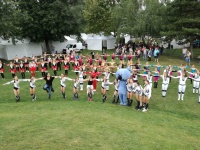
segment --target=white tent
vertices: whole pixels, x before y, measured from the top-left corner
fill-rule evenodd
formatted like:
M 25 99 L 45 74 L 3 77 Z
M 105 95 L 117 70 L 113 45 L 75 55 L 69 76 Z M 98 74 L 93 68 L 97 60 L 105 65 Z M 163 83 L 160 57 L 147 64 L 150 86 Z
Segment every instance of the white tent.
M 38 56 L 42 54 L 42 49 L 41 44 L 31 43 L 30 44 L 30 40 L 26 39 L 24 39 L 20 41 L 16 40 L 17 41 L 15 45 L 13 45 L 11 39 L 9 40 L 4 40 L 0 39 L 0 58 L 7 59 L 5 60 L 10 60 L 14 59 L 17 54 L 18 58 L 23 58 L 24 56 L 29 57 L 31 57 L 33 55 Z
M 88 49 L 91 50 L 102 50 L 103 47 L 107 47 L 107 49 L 114 49 L 115 43 L 116 42 L 116 38 L 112 36 L 108 36 L 98 35 L 88 34 L 87 37 L 87 42 L 86 40 L 88 47 Z
M 72 44 L 77 43 L 77 40 L 75 39 L 70 38 L 69 36 L 65 36 L 66 41 L 63 42 L 55 41 L 52 42 L 52 46 L 56 47 L 55 48 L 55 51 L 59 52 L 58 53 L 62 52 L 63 49 L 66 49 L 66 47 L 68 44 Z

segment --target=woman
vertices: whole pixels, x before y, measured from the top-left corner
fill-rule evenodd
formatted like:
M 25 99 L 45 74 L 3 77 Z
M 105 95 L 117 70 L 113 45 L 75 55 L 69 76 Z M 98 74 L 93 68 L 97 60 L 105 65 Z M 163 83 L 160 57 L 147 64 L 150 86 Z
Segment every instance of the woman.
M 168 88 L 169 82 L 170 80 L 168 76 L 168 72 L 164 72 L 163 76 L 162 74 L 161 76 L 163 80 L 162 85 L 162 97 L 165 97 L 166 95 L 167 90 Z
M 4 65 L 1 61 L 0 59 L 0 72 L 2 79 L 5 79 L 4 72 Z
M 144 107 L 142 111 L 145 112 L 148 110 L 149 102 L 151 95 L 151 87 L 148 80 L 145 80 L 145 83 L 143 91 L 144 95 L 143 99 L 144 101 L 143 100 L 144 104 Z
M 54 92 L 53 85 L 52 84 L 55 77 L 51 76 L 50 73 L 47 73 L 47 76 L 43 78 L 46 82 L 46 83 L 43 88 L 43 89 L 47 91 L 48 95 L 48 98 L 51 99 L 51 92 Z
M 119 87 L 118 80 L 116 78 L 114 82 L 115 90 L 113 95 L 113 99 L 112 103 L 117 103 L 118 103 L 119 99 L 118 92 L 118 85 Z M 115 102 L 115 98 L 117 97 L 117 101 Z
M 137 105 L 135 109 L 137 110 L 141 110 L 142 108 L 142 103 L 143 89 L 141 85 L 140 85 L 138 81 L 134 83 L 135 85 L 135 95 L 137 103 Z
M 173 78 L 178 78 L 179 79 L 178 94 L 178 100 L 180 100 L 180 96 L 182 101 L 184 100 L 184 94 L 186 89 L 186 85 L 187 77 L 185 72 L 182 72 L 181 76 L 176 76 L 178 77 L 170 76 Z

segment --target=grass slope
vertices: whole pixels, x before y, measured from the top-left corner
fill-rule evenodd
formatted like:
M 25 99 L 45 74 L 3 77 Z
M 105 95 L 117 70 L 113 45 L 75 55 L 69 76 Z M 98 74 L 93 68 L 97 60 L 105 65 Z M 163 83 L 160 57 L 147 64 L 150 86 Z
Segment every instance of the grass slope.
M 172 83 L 170 83 L 166 98 L 161 98 L 161 80 L 157 89 L 153 89 L 152 97 L 150 103 L 150 108 L 147 113 L 143 113 L 134 109 L 136 104 L 134 100 L 133 107 L 127 107 L 111 104 L 114 87 L 111 85 L 108 94 L 108 100 L 103 105 L 100 91 L 100 83 L 98 83 L 98 88 L 94 96 L 94 102 L 88 102 L 85 90 L 79 92 L 79 101 L 73 101 L 73 82 L 68 81 L 66 90 L 67 100 L 62 100 L 61 94 L 59 90 L 60 84 L 57 78 L 54 82 L 55 93 L 53 93 L 51 101 L 47 99 L 47 93 L 42 90 L 45 81 L 37 81 L 36 93 L 37 97 L 36 101 L 32 102 L 29 93 L 29 83 L 25 82 L 20 82 L 21 90 L 21 102 L 15 104 L 15 101 L 12 89 L 14 85 L 1 86 L 0 91 L 0 149 L 10 150 L 27 149 L 103 149 L 101 150 L 110 149 L 153 149 L 199 149 L 200 121 L 199 111 L 200 106 L 197 102 L 198 94 L 192 94 L 192 85 L 188 79 L 187 83 L 187 87 L 184 101 L 177 101 L 177 94 L 178 80 L 172 78 Z M 177 50 L 172 56 L 170 51 L 165 52 L 166 55 L 160 57 L 160 64 L 163 65 L 169 64 L 174 65 L 179 65 L 185 61 L 179 59 L 180 50 Z M 11 75 L 6 72 L 6 81 L 1 80 L 0 85 L 11 80 Z M 197 59 L 191 64 L 195 64 L 199 69 Z M 74 73 L 70 73 L 70 77 L 74 78 Z M 194 54 L 198 55 L 197 49 Z M 89 53 L 86 50 L 83 54 Z M 115 77 L 111 77 L 112 82 Z M 39 72 L 36 76 L 40 77 Z

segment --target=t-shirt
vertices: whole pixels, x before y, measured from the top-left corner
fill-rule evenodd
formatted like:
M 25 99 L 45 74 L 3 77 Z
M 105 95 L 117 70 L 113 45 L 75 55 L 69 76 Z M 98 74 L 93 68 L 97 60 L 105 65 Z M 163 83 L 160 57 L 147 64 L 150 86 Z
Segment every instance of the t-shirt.
M 45 77 L 44 80 L 46 80 L 46 84 L 50 86 L 52 86 L 52 83 L 54 79 L 54 77 L 50 77 L 49 81 L 48 79 L 47 81 L 47 77 Z

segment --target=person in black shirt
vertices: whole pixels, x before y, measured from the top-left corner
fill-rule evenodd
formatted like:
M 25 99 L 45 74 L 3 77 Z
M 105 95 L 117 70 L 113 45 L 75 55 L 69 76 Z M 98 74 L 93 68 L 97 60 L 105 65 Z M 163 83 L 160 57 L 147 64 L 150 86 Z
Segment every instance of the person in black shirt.
M 47 82 L 46 83 L 43 88 L 43 89 L 47 91 L 48 95 L 48 98 L 51 99 L 51 92 L 55 92 L 54 91 L 52 84 L 53 81 L 55 77 L 50 75 L 50 73 L 48 73 L 47 76 L 46 75 L 43 79 Z

